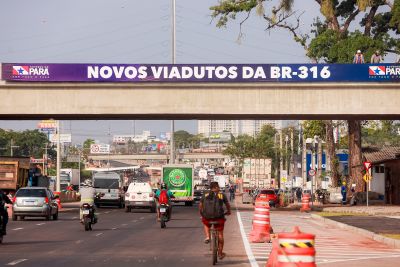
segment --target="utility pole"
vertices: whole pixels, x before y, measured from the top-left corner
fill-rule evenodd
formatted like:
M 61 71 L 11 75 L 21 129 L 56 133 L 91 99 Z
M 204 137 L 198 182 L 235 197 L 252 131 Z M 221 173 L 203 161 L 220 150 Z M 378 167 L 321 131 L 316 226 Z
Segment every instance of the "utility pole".
M 57 120 L 57 127 L 56 131 L 57 135 L 57 157 L 56 174 L 56 192 L 60 192 L 61 191 L 60 184 L 60 175 L 61 163 L 60 146 L 60 120 Z
M 11 155 L 10 153 L 11 157 L 13 157 L 13 149 L 15 148 L 19 148 L 19 146 L 14 146 L 13 139 L 11 139 L 10 144 L 11 153 L 10 151 Z
M 176 0 L 172 0 L 172 64 L 176 64 Z M 175 147 L 174 141 L 175 121 L 171 119 L 171 127 L 170 146 L 170 164 L 174 164 L 175 162 L 175 151 L 174 147 Z
M 280 139 L 280 176 L 282 176 L 283 166 L 283 157 L 282 153 L 283 147 L 283 139 L 282 130 L 279 131 Z M 282 188 L 282 185 L 280 183 L 280 178 L 282 177 L 279 177 L 279 187 Z

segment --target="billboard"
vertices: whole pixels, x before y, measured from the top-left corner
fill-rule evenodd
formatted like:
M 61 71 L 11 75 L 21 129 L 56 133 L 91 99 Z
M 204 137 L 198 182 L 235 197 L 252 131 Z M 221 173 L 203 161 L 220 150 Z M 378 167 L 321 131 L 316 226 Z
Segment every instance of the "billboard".
M 231 133 L 229 132 L 218 132 L 214 133 L 210 133 L 209 138 L 209 142 L 220 143 L 225 142 L 230 142 L 231 140 Z
M 163 166 L 163 181 L 167 186 L 169 190 L 171 190 L 176 198 L 193 198 L 193 168 L 190 166 L 186 167 L 182 166 Z
M 110 145 L 106 144 L 91 144 L 90 147 L 90 153 L 93 154 L 106 154 L 110 153 Z
M 341 82 L 395 82 L 400 80 L 400 64 L 394 64 L 183 64 L 88 64 L 65 64 L 43 63 L 2 63 L 2 80 L 8 81 L 53 82 L 225 82 Z

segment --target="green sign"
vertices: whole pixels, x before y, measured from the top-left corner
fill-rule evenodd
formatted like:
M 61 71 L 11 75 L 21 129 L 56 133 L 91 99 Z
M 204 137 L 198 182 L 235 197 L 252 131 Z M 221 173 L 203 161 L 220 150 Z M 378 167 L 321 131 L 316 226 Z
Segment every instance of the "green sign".
M 192 167 L 163 167 L 163 179 L 164 183 L 168 186 L 168 189 L 172 191 L 176 197 L 192 197 L 193 195 L 192 190 L 193 186 Z

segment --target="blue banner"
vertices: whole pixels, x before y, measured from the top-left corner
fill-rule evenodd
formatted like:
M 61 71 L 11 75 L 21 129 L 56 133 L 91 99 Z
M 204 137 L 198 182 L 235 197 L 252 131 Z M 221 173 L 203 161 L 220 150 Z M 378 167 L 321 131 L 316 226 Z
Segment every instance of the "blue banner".
M 14 63 L 2 63 L 2 80 L 8 81 L 41 82 L 225 82 L 239 83 L 256 82 L 294 82 L 298 83 L 305 82 L 400 82 L 400 64 L 274 64 L 181 64 L 177 65 L 165 64 L 131 64 L 58 64 Z

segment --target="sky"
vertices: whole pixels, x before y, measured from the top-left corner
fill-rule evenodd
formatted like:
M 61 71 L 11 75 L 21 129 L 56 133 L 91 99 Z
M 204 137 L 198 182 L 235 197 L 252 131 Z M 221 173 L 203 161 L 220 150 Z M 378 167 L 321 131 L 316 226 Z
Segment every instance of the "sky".
M 0 1 L 0 48 L 0 62 L 7 63 L 119 63 L 123 64 L 142 63 L 171 63 L 171 0 L 165 0 L 71 0 L 67 1 L 55 0 L 21 0 L 17 1 Z M 211 17 L 209 7 L 216 4 L 218 0 L 176 0 L 177 5 L 176 14 L 177 43 L 176 54 L 178 63 L 310 63 L 304 51 L 287 32 L 280 30 L 265 32 L 265 21 L 253 13 L 243 26 L 244 37 L 238 43 L 239 21 L 245 17 L 240 15 L 237 20 L 229 23 L 227 28 L 218 29 Z M 144 130 L 150 130 L 155 135 L 170 130 L 170 121 L 62 121 L 62 131 L 73 133 L 73 142 L 81 142 L 89 137 L 104 141 L 109 140 L 109 134 L 125 134 L 140 133 Z M 301 27 L 306 33 L 320 9 L 314 1 L 296 1 L 295 10 L 304 10 Z M 0 128 L 17 130 L 36 129 L 38 121 L 0 121 Z M 196 120 L 190 121 L 176 121 L 175 130 L 183 129 L 195 134 L 197 130 Z

